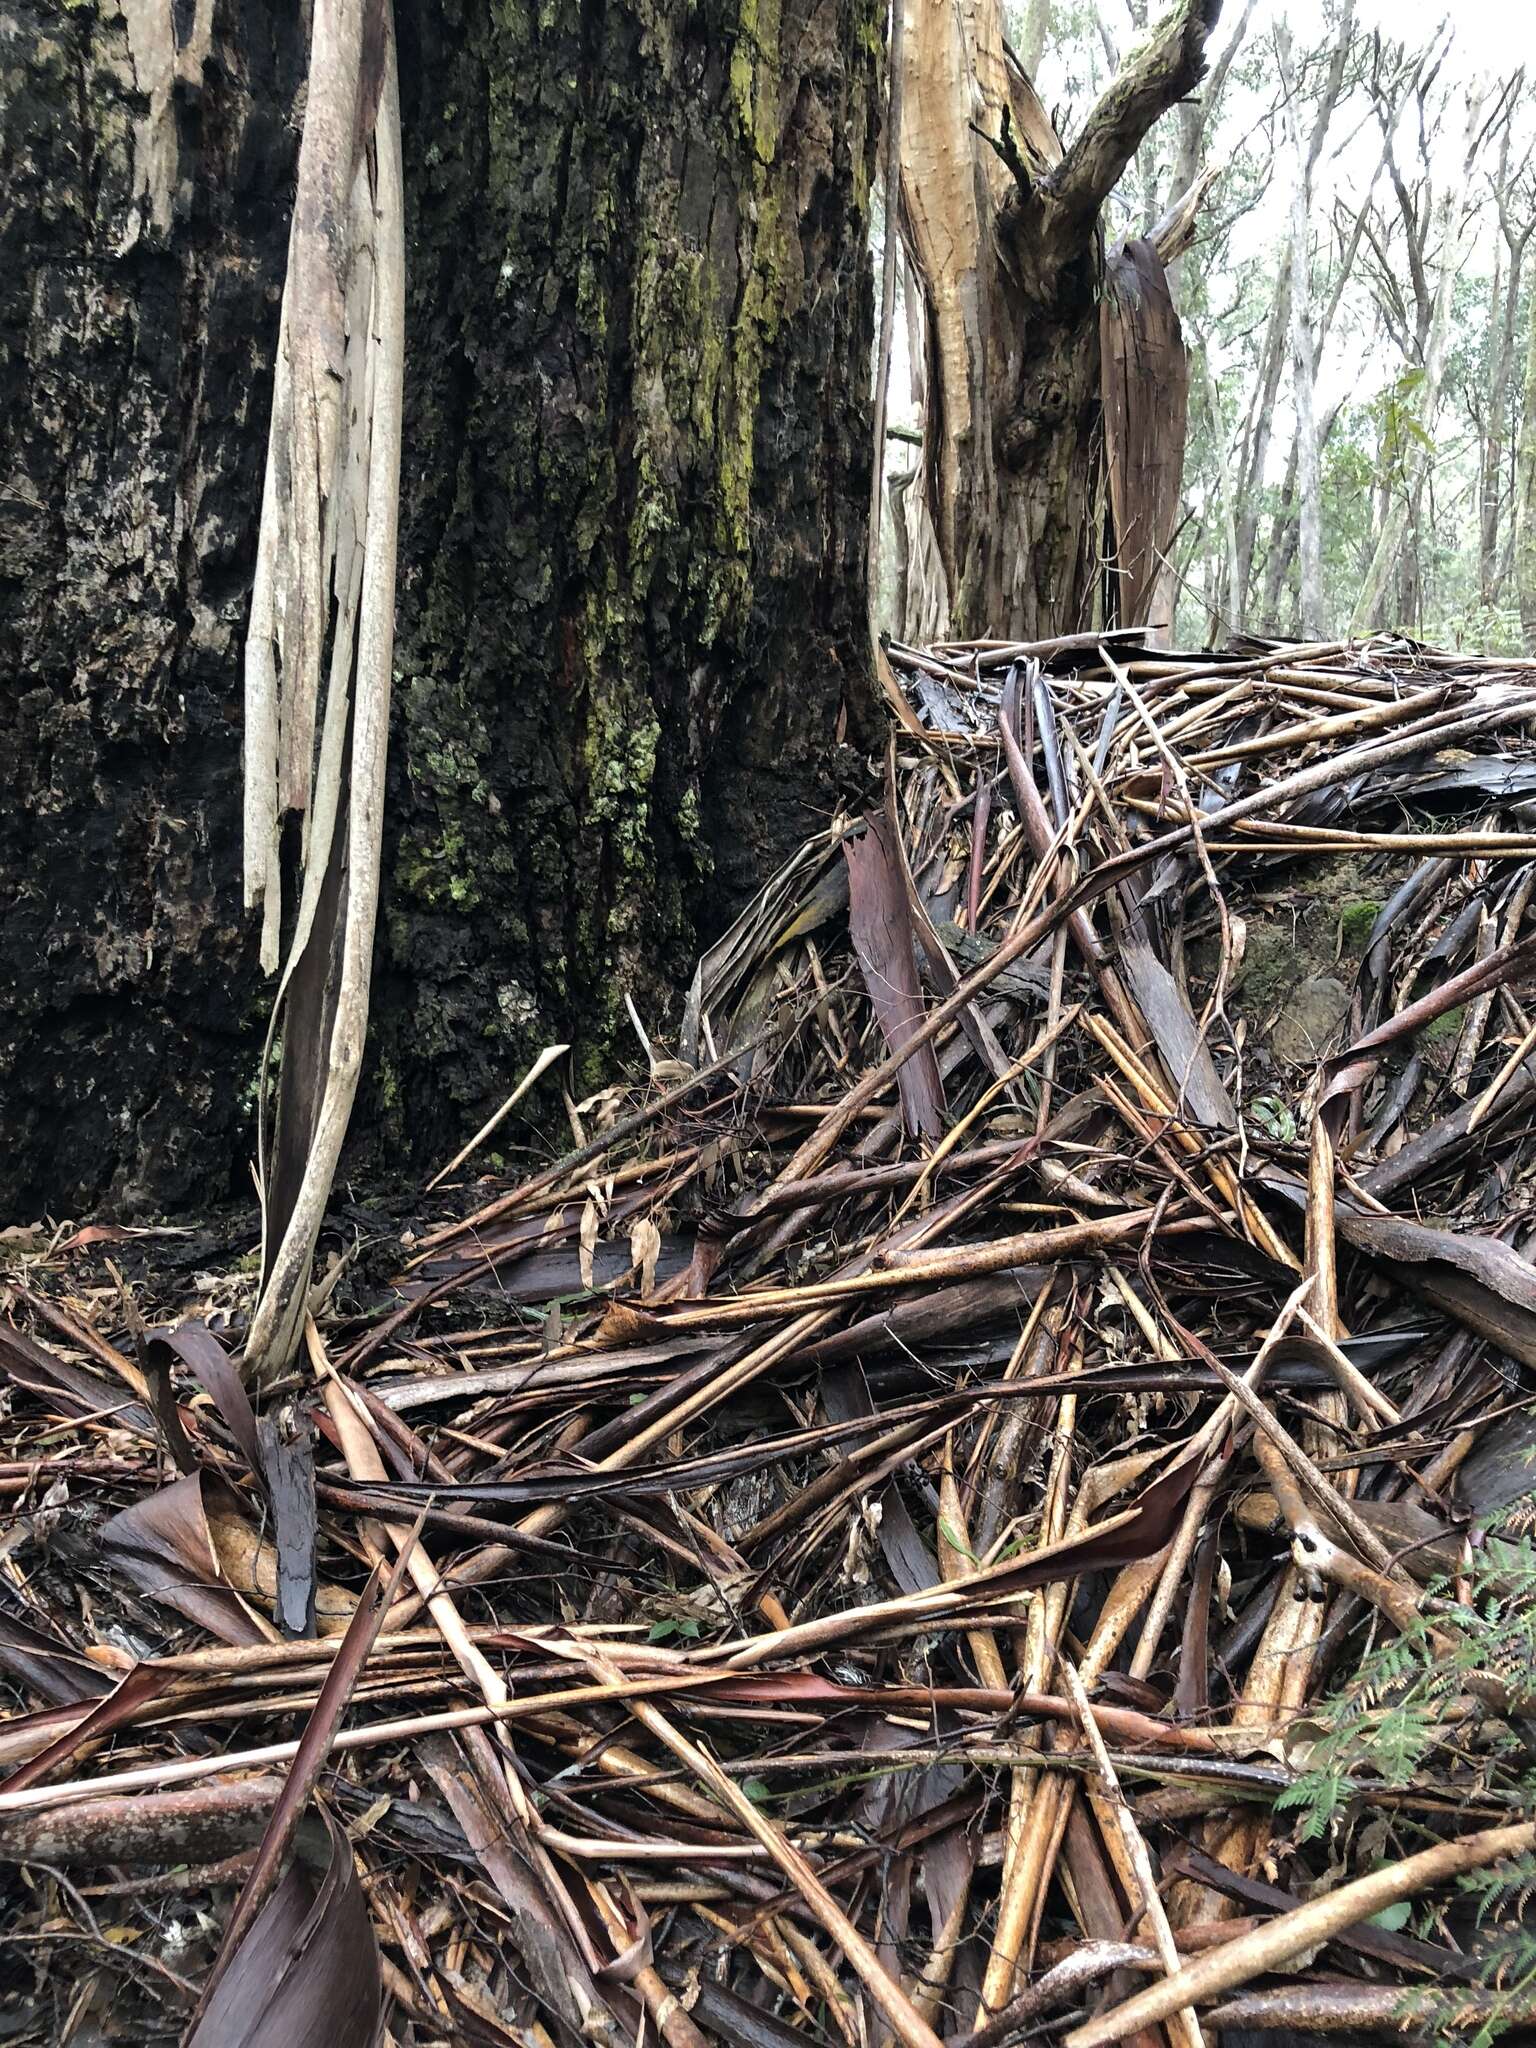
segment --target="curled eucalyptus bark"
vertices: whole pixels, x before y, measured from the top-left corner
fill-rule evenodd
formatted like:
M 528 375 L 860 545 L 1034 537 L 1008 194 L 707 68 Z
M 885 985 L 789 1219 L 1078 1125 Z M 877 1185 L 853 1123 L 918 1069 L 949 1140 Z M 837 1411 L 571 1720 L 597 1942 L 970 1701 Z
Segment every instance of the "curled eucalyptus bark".
M 299 892 L 264 1052 L 259 1091 L 259 1169 L 263 1206 L 263 1282 L 246 1351 L 247 1377 L 266 1379 L 284 1371 L 299 1340 L 313 1250 L 354 1100 L 366 1036 L 371 955 L 378 892 L 393 642 L 404 341 L 404 238 L 398 85 L 390 0 L 317 0 L 246 659 L 245 886 L 247 905 L 263 909 L 262 965 L 274 973 L 281 957 L 285 881 Z M 268 1079 L 281 1032 L 275 1135 L 267 1144 Z

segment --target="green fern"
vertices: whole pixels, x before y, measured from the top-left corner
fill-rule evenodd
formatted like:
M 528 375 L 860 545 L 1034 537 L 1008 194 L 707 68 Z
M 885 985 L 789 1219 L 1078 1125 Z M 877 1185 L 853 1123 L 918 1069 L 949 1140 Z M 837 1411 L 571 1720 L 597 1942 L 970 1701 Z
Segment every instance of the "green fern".
M 1431 1584 L 1415 1626 L 1371 1649 L 1350 1684 L 1316 1710 L 1322 1732 L 1310 1748 L 1305 1768 L 1276 1804 L 1298 1813 L 1297 1834 L 1302 1843 L 1325 1838 L 1351 1809 L 1384 1787 L 1503 1806 L 1512 1820 L 1536 1816 L 1536 1553 L 1528 1529 L 1536 1494 L 1513 1503 L 1488 1529 L 1458 1599 L 1454 1581 Z M 1475 1933 L 1470 1983 L 1406 1993 L 1401 2018 L 1455 2048 L 1488 2048 L 1514 2025 L 1529 2025 L 1536 1990 L 1536 1856 L 1473 1874 L 1461 1880 L 1462 1905 Z

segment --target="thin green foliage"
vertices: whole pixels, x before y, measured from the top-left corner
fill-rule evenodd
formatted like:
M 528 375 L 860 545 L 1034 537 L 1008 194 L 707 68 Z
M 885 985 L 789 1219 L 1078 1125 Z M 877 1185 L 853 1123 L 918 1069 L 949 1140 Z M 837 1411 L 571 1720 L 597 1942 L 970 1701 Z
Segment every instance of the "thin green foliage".
M 1296 1811 L 1301 1842 L 1325 1839 L 1384 1788 L 1416 1791 L 1433 1799 L 1503 1808 L 1511 1821 L 1536 1815 L 1536 1550 L 1529 1535 L 1498 1535 L 1529 1520 L 1532 1496 L 1506 1509 L 1474 1554 L 1464 1580 L 1432 1583 L 1414 1627 L 1373 1647 L 1350 1683 L 1316 1710 L 1321 1732 L 1308 1753 L 1305 1768 L 1276 1804 Z M 1528 2019 L 1536 1994 L 1535 1856 L 1470 1874 L 1460 1881 L 1458 1905 L 1446 1915 L 1472 1959 L 1468 1985 L 1416 1990 L 1406 1995 L 1402 2016 L 1438 2040 L 1484 2048 Z

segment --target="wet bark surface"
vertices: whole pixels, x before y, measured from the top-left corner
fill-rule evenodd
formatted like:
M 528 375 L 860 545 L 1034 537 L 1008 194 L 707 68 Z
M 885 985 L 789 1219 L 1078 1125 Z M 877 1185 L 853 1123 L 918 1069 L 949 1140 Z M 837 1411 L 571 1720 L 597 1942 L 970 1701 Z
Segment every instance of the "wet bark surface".
M 860 0 L 560 6 L 537 13 L 505 0 L 400 0 L 410 282 L 401 573 L 389 817 L 370 1058 L 353 1130 L 359 1168 L 437 1159 L 460 1143 L 543 1042 L 573 1037 L 584 1087 L 628 1030 L 622 992 L 658 1027 L 694 946 L 833 802 L 872 712 L 862 646 L 871 310 L 865 259 L 879 25 Z M 0 821 L 0 1204 L 8 1213 L 172 1209 L 245 1192 L 255 1059 L 269 999 L 239 896 L 241 658 L 304 72 L 301 10 L 145 0 L 59 9 L 34 0 L 0 46 L 0 408 L 0 683 L 9 735 Z
M 15 8 L 0 62 L 0 678 L 6 739 L 0 819 L 0 1100 L 0 1184 L 9 1218 L 113 1195 L 129 1207 L 231 1190 L 263 1001 L 239 905 L 240 639 L 254 543 L 273 340 L 297 137 L 289 119 L 303 64 L 296 16 L 243 9 L 239 43 L 199 70 L 199 89 L 145 87 L 167 52 L 135 45 L 128 16 L 35 3 Z

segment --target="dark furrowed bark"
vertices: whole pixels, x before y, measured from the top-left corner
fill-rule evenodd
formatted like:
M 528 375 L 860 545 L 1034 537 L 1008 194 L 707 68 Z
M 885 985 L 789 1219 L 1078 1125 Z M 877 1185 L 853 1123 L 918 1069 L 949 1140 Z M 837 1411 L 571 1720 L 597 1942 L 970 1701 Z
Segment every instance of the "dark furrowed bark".
M 542 13 L 500 0 L 398 0 L 408 218 L 406 457 L 388 835 L 370 1058 L 354 1123 L 354 1158 L 437 1159 L 462 1141 L 541 1044 L 571 1037 L 583 1086 L 625 1032 L 624 987 L 654 1027 L 697 942 L 836 799 L 838 714 L 859 739 L 872 713 L 862 629 L 871 302 L 865 268 L 880 24 L 871 4 L 564 5 Z M 216 8 L 210 47 L 148 50 L 106 4 L 56 13 L 38 0 L 20 9 L 19 84 L 5 127 L 0 299 L 4 561 L 0 571 L 0 678 L 18 738 L 0 818 L 0 893 L 16 903 L 0 945 L 0 1080 L 10 1113 L 0 1144 L 0 1197 L 9 1211 L 169 1208 L 246 1191 L 251 1085 L 269 997 L 239 905 L 240 650 L 245 628 L 304 61 L 301 10 Z
M 240 644 L 254 541 L 276 306 L 297 137 L 288 120 L 304 63 L 297 9 L 239 9 L 238 35 L 199 53 L 164 47 L 137 46 L 119 10 L 23 0 L 7 43 L 0 124 L 0 519 L 0 899 L 7 911 L 0 933 L 0 1194 L 9 1215 L 67 1209 L 109 1192 L 127 1206 L 228 1190 L 264 1002 L 239 907 Z M 198 74 L 197 90 L 170 82 L 178 64 Z
M 871 310 L 863 242 L 872 158 L 877 14 L 864 0 L 758 8 L 746 0 L 555 10 L 461 0 L 402 19 L 406 151 L 414 182 L 401 679 L 393 780 L 412 812 L 387 873 L 384 1056 L 413 1102 L 455 1135 L 538 1042 L 537 1016 L 585 1018 L 579 1048 L 595 1081 L 601 1042 L 623 1026 L 621 976 L 649 1022 L 669 981 L 684 978 L 699 917 L 732 903 L 797 841 L 831 791 L 823 771 L 840 702 L 864 714 L 860 597 Z

